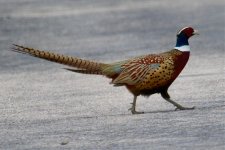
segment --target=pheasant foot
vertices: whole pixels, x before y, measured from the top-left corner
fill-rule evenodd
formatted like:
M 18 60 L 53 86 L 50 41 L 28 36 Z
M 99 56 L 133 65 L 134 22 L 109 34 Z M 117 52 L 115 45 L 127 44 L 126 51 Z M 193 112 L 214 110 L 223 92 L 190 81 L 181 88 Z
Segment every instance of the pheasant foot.
M 195 109 L 195 106 L 191 107 L 186 107 L 180 106 L 176 108 L 175 111 L 178 110 L 190 110 Z
M 144 114 L 144 112 L 140 112 L 136 111 L 132 106 L 131 108 L 127 110 L 131 111 L 132 114 Z

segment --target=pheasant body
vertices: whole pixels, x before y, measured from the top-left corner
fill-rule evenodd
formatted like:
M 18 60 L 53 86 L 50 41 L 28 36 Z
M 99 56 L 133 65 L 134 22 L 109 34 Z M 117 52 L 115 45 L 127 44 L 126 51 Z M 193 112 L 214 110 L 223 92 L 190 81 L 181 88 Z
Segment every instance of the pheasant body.
M 175 48 L 167 52 L 162 53 L 158 54 L 151 54 L 133 58 L 128 60 L 118 62 L 110 64 L 95 62 L 81 59 L 76 57 L 66 56 L 54 53 L 34 49 L 17 45 L 13 48 L 14 51 L 31 55 L 32 56 L 59 63 L 73 67 L 68 69 L 67 70 L 79 73 L 88 74 L 96 74 L 103 75 L 113 80 L 110 82 L 116 86 L 126 86 L 129 91 L 134 95 L 134 98 L 131 109 L 130 109 L 133 114 L 140 113 L 135 110 L 137 96 L 141 95 L 148 96 L 155 93 L 161 93 L 163 98 L 177 107 L 177 109 L 194 109 L 190 108 L 184 107 L 171 100 L 169 95 L 167 92 L 168 88 L 177 77 L 180 73 L 186 64 L 189 58 L 190 53 L 188 49 L 188 38 L 197 33 L 190 27 L 186 27 L 179 31 L 177 35 L 177 43 Z
M 182 69 L 183 69 L 185 65 L 188 60 L 189 54 L 180 52 L 176 50 L 172 50 L 169 52 L 158 55 L 153 55 L 149 56 L 149 62 L 144 62 L 144 65 L 147 64 L 147 68 L 144 68 L 144 71 L 140 69 L 142 67 L 138 67 L 137 71 L 131 73 L 130 77 L 136 82 L 127 86 L 130 91 L 136 95 L 143 95 L 148 96 L 155 93 L 159 93 L 163 90 L 167 90 L 168 88 L 179 74 Z M 184 63 L 182 65 L 176 66 L 176 61 L 180 59 L 182 57 L 186 57 L 186 59 L 183 59 Z M 141 63 L 142 62 L 137 63 L 140 65 Z M 118 83 L 118 79 L 116 79 L 117 81 Z

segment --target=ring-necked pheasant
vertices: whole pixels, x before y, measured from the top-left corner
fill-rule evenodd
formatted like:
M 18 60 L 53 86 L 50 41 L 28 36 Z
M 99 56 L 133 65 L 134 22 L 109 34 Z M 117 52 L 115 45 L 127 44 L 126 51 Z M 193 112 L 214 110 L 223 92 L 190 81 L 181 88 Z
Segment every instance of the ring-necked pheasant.
M 116 86 L 125 86 L 134 96 L 132 107 L 128 110 L 131 110 L 132 114 L 138 114 L 144 112 L 137 112 L 135 108 L 136 104 L 137 96 L 141 95 L 148 96 L 156 93 L 160 93 L 163 98 L 167 101 L 173 104 L 178 110 L 194 109 L 194 107 L 184 107 L 170 99 L 168 92 L 168 88 L 177 77 L 180 73 L 186 64 L 189 58 L 190 53 L 190 49 L 188 39 L 194 35 L 199 33 L 191 27 L 186 27 L 177 32 L 177 39 L 175 48 L 169 51 L 163 53 L 157 54 L 153 54 L 145 55 L 122 61 L 114 63 L 108 64 L 90 61 L 81 59 L 76 57 L 66 56 L 50 52 L 38 50 L 18 45 L 14 45 L 12 50 L 18 52 L 51 61 L 66 65 L 74 68 L 68 68 L 67 70 L 79 73 L 88 74 L 94 74 L 103 75 L 113 80 L 110 82 Z

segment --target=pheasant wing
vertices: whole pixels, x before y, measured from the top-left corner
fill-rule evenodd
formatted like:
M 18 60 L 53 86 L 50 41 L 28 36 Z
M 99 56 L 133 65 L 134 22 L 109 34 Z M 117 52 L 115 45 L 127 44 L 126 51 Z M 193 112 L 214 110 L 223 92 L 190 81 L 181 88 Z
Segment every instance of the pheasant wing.
M 159 55 L 146 55 L 148 56 L 137 58 L 136 58 L 123 65 L 122 66 L 122 71 L 117 78 L 115 78 L 112 82 L 113 84 L 118 85 L 128 84 L 129 85 L 134 85 L 144 80 L 147 75 L 151 72 L 159 68 L 161 63 L 164 61 L 163 57 Z

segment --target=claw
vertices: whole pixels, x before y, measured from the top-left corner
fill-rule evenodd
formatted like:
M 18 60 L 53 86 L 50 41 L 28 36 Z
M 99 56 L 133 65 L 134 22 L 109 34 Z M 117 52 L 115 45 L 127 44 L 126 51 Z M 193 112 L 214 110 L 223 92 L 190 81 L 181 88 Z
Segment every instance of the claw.
M 131 114 L 144 114 L 144 112 L 138 112 L 134 110 L 130 111 L 133 113 Z
M 175 111 L 180 110 L 190 110 L 195 109 L 195 106 L 191 107 L 177 107 L 175 110 Z
M 129 112 L 130 110 L 132 114 L 144 114 L 144 112 L 138 112 L 132 107 L 128 109 Z

